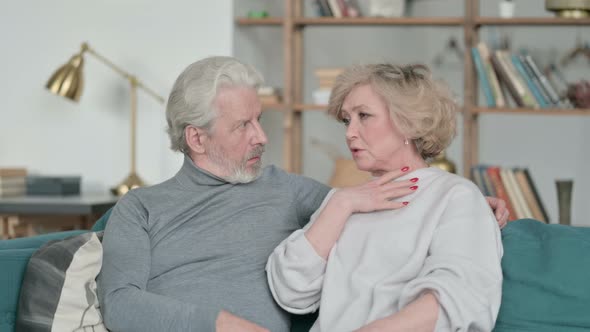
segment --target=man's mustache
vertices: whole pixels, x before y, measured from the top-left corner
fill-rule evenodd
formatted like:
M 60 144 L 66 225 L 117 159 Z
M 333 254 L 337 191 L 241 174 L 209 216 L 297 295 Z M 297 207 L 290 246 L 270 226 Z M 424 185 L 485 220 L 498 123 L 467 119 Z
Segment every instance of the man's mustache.
M 259 157 L 265 152 L 265 146 L 261 145 L 259 146 L 258 146 L 247 155 L 246 160 L 248 160 L 252 158 Z

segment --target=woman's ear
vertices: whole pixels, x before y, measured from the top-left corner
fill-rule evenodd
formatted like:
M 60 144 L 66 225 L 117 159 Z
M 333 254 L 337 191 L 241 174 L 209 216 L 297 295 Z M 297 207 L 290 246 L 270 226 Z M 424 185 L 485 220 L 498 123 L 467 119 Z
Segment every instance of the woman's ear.
M 205 143 L 208 137 L 206 130 L 196 127 L 190 125 L 185 127 L 184 132 L 185 130 L 185 139 L 187 144 L 192 151 L 198 154 L 202 154 L 205 153 Z

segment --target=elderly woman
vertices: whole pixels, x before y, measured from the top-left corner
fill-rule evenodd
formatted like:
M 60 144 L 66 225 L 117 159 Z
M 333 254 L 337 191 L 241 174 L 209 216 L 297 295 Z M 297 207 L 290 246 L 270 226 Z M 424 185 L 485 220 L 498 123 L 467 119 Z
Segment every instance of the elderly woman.
M 344 72 L 337 80 L 330 99 L 329 112 L 346 126 L 346 141 L 358 169 L 372 173 L 377 178 L 361 186 L 330 191 L 306 227 L 295 232 L 275 249 L 267 262 L 267 275 L 272 294 L 280 306 L 290 312 L 298 314 L 313 312 L 321 307 L 319 317 L 310 331 L 492 331 L 500 305 L 502 277 L 500 262 L 503 254 L 499 228 L 492 212 L 477 187 L 466 179 L 429 166 L 425 160 L 436 155 L 448 146 L 455 134 L 457 106 L 447 89 L 432 80 L 428 69 L 422 65 L 399 66 L 387 64 L 354 66 Z

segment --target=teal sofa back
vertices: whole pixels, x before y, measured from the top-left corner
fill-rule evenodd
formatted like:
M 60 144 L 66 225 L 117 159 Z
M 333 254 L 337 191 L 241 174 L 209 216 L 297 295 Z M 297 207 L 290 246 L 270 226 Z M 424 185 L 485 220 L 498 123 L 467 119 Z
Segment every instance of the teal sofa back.
M 502 232 L 504 251 L 502 262 L 504 280 L 501 306 L 494 332 L 534 331 L 539 332 L 567 332 L 590 331 L 590 228 L 568 226 L 553 224 L 548 225 L 531 219 L 524 219 L 509 223 Z

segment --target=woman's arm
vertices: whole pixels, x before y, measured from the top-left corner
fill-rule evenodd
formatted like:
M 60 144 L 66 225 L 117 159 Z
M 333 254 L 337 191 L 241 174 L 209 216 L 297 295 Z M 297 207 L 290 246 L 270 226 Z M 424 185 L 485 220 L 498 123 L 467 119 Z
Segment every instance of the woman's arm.
M 398 304 L 399 310 L 411 304 L 424 292 L 431 291 L 436 297 L 440 307 L 437 323 L 437 328 L 453 330 L 464 330 L 471 329 L 489 331 L 493 329 L 500 305 L 502 286 L 501 258 L 503 253 L 500 232 L 493 214 L 484 198 L 473 183 L 463 183 L 452 187 L 446 197 L 441 197 L 441 203 L 446 206 L 431 237 L 427 256 L 417 277 L 404 286 L 401 292 Z
M 387 317 L 375 321 L 355 331 L 356 332 L 404 331 L 419 332 L 430 332 L 434 331 L 437 321 L 440 308 L 437 300 L 434 294 L 427 291 L 400 311 Z

